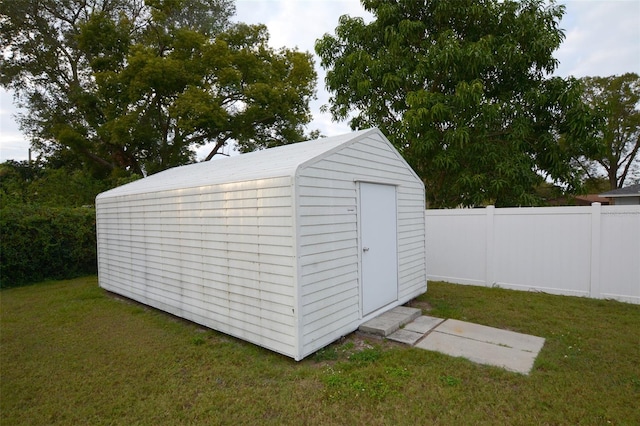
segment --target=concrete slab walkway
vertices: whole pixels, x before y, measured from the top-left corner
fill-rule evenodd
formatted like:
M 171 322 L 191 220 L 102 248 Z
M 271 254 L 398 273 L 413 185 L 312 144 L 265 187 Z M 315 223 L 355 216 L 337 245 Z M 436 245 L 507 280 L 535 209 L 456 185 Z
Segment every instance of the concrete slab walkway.
M 365 323 L 360 327 L 360 331 L 377 335 L 422 349 L 434 351 L 457 357 L 463 357 L 477 363 L 496 366 L 523 374 L 529 374 L 536 358 L 544 343 L 544 338 L 451 319 L 445 319 L 419 315 L 422 311 L 413 308 L 397 307 Z

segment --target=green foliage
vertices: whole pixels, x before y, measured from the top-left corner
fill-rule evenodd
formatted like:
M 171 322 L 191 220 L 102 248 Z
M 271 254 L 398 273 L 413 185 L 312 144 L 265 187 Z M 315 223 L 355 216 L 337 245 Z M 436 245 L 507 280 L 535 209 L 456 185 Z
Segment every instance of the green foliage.
M 364 0 L 362 5 L 376 17 L 369 25 L 360 18 L 342 17 L 334 35 L 326 35 L 317 41 L 316 50 L 327 73 L 326 84 L 331 93 L 330 110 L 335 119 L 342 120 L 350 117 L 353 129 L 376 126 L 381 129 L 425 182 L 428 204 L 433 207 L 471 206 L 493 203 L 499 206 L 537 204 L 534 187 L 547 178 L 575 189 L 580 182 L 569 162 L 572 153 L 581 152 L 584 138 L 591 126 L 591 118 L 581 100 L 580 86 L 574 79 L 544 78 L 558 66 L 553 54 L 565 36 L 558 25 L 565 7 L 539 0 L 513 1 L 482 0 L 417 2 L 409 0 L 396 1 Z
M 30 184 L 43 176 L 44 170 L 36 165 L 25 161 L 19 161 L 10 160 L 0 164 L 0 208 L 12 204 L 21 204 L 28 203 L 32 196 L 30 189 Z
M 48 279 L 63 279 L 97 272 L 95 225 L 95 212 L 93 208 L 64 208 L 38 207 L 26 205 L 14 205 L 0 209 L 0 288 L 12 287 L 36 282 Z
M 599 119 L 599 125 L 594 139 L 595 149 L 585 155 L 575 157 L 576 166 L 580 167 L 587 179 L 592 181 L 604 176 L 608 181 L 608 186 L 603 192 L 624 187 L 627 180 L 640 181 L 640 76 L 635 73 L 627 73 L 619 76 L 599 77 L 585 77 L 580 80 L 584 87 L 584 100 L 592 108 L 593 112 Z
M 60 168 L 52 167 L 52 163 L 32 162 L 10 160 L 0 165 L 0 206 L 5 207 L 9 206 L 32 205 L 55 207 L 79 207 L 94 204 L 95 197 L 101 192 L 139 178 L 140 176 L 123 173 L 114 173 L 105 177 L 94 177 L 89 173 L 82 170 L 64 167 Z
M 235 8 L 230 0 L 103 0 L 94 1 L 20 0 L 3 2 L 3 13 L 0 22 L 0 45 L 6 54 L 0 57 L 0 85 L 15 92 L 17 103 L 29 112 L 20 118 L 21 125 L 32 138 L 32 146 L 47 156 L 68 152 L 84 169 L 105 175 L 122 171 L 142 175 L 195 161 L 195 148 L 210 144 L 212 148 L 208 159 L 230 141 L 235 141 L 243 152 L 305 139 L 303 127 L 311 120 L 308 103 L 314 95 L 316 77 L 310 54 L 288 49 L 274 49 L 269 46 L 266 26 L 230 23 Z
M 140 176 L 114 173 L 100 180 L 85 171 L 54 167 L 55 163 L 9 161 L 0 164 L 0 274 L 0 287 L 8 287 L 26 284 L 46 279 L 61 279 L 96 272 L 96 249 L 94 200 L 98 193 L 139 178 Z
M 590 194 L 599 194 L 610 190 L 610 182 L 605 178 L 588 178 L 584 180 L 583 186 L 585 193 Z

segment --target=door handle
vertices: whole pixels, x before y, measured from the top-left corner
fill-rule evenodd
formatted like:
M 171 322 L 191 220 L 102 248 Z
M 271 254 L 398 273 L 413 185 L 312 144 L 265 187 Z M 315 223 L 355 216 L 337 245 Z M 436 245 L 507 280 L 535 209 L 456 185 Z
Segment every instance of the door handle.
M 368 252 L 369 250 L 369 248 L 367 247 L 363 247 L 363 252 Z

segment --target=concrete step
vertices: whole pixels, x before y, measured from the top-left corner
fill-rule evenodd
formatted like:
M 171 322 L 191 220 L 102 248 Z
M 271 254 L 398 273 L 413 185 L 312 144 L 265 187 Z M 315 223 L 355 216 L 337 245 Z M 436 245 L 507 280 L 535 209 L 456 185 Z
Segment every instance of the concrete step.
M 444 322 L 445 319 L 427 316 L 420 316 L 410 323 L 387 336 L 387 339 L 413 346 L 428 333 Z
M 360 325 L 359 331 L 366 333 L 385 337 L 393 333 L 401 327 L 413 321 L 421 315 L 421 310 L 419 309 L 402 306 L 398 306 Z
M 527 375 L 532 369 L 537 356 L 545 342 L 544 338 L 457 320 L 422 316 L 420 310 L 401 306 L 384 313 L 360 326 L 359 331 L 384 337 L 391 340 L 426 350 L 434 351 L 457 357 L 464 357 L 476 363 L 497 366 L 515 372 Z
M 446 319 L 420 315 L 422 310 L 400 306 L 382 314 L 360 326 L 359 331 L 384 337 L 391 340 L 426 350 L 434 351 L 457 357 L 464 357 L 476 363 L 497 366 L 515 372 L 528 375 L 533 367 L 536 357 L 544 345 L 544 338 L 452 319 Z

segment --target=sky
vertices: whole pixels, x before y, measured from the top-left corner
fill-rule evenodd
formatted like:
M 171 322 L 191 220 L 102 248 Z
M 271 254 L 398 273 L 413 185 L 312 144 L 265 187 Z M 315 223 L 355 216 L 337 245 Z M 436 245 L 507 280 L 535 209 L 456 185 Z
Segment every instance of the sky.
M 555 55 L 560 64 L 555 74 L 562 77 L 573 76 L 577 77 L 618 75 L 628 72 L 640 73 L 640 0 L 565 0 L 558 3 L 566 5 L 566 12 L 559 26 L 565 31 L 565 40 Z M 350 132 L 347 122 L 333 122 L 329 113 L 320 113 L 320 107 L 328 102 L 329 96 L 324 87 L 324 72 L 319 64 L 319 59 L 314 52 L 314 42 L 326 33 L 333 34 L 340 15 L 361 16 L 367 21 L 373 18 L 361 6 L 359 0 L 236 0 L 236 21 L 252 24 L 261 23 L 269 27 L 270 43 L 275 48 L 285 47 L 294 48 L 314 54 L 318 76 L 317 99 L 310 103 L 313 119 L 307 130 L 319 129 L 324 136 L 332 136 Z M 0 89 L 0 163 L 10 159 L 19 161 L 27 159 L 29 145 L 15 120 L 16 109 L 12 101 L 12 94 Z M 209 147 L 203 147 L 198 152 L 199 159 L 204 158 Z

